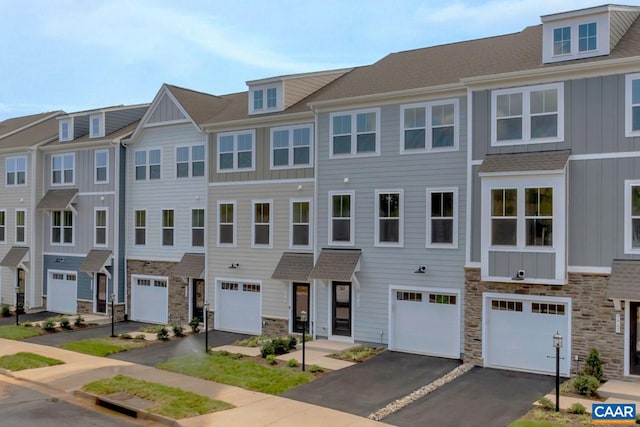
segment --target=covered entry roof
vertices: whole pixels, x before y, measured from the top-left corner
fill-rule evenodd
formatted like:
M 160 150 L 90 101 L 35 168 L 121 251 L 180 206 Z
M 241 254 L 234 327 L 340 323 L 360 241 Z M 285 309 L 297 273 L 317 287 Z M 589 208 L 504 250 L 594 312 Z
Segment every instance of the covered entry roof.
M 78 192 L 78 189 L 66 189 L 62 190 L 49 190 L 40 201 L 37 206 L 38 209 L 57 210 L 61 210 L 68 209 L 70 205 L 73 201 Z
M 80 271 L 88 273 L 100 272 L 104 268 L 112 254 L 112 250 L 96 250 L 94 249 L 89 252 L 82 263 L 79 267 Z
M 5 267 L 11 267 L 13 268 L 18 267 L 27 254 L 30 248 L 26 247 L 13 246 L 5 256 L 0 262 L 0 266 Z
M 311 272 L 310 278 L 324 280 L 347 281 L 351 281 L 355 272 L 359 271 L 359 262 L 361 254 L 361 249 L 322 249 L 316 263 Z
M 278 264 L 271 277 L 273 279 L 295 281 L 307 281 L 313 268 L 313 254 L 309 253 L 300 253 L 284 252 Z
M 204 274 L 205 266 L 205 255 L 200 253 L 184 253 L 184 254 L 181 260 L 176 266 L 174 270 L 174 276 L 197 278 L 202 278 Z
M 559 151 L 549 151 L 525 153 L 505 154 L 490 154 L 485 157 L 482 164 L 479 169 L 479 174 L 487 174 L 517 172 L 548 171 L 560 171 L 564 170 L 570 154 L 570 150 L 563 150 Z
M 640 260 L 621 260 L 617 259 L 612 262 L 611 274 L 609 280 L 609 285 L 607 291 L 607 296 L 612 299 L 625 300 L 640 300 Z

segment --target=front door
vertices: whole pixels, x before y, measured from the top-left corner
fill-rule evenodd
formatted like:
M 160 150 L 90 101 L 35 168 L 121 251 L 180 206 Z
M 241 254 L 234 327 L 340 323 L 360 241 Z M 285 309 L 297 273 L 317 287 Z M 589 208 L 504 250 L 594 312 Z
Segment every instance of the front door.
M 192 279 L 192 317 L 197 317 L 201 322 L 204 321 L 203 313 L 204 309 L 205 299 L 205 281 L 202 279 Z
M 17 296 L 17 305 L 21 306 L 24 310 L 25 294 L 25 271 L 21 268 L 17 268 L 17 278 L 16 285 L 18 289 Z
M 334 281 L 332 284 L 332 334 L 335 335 L 351 337 L 352 322 L 351 291 L 351 282 L 340 282 Z
M 107 303 L 107 278 L 105 274 L 101 273 L 96 273 L 96 313 L 106 313 Z
M 640 329 L 640 302 L 630 302 L 630 316 L 629 320 L 630 334 L 630 342 L 629 349 L 630 347 L 629 364 L 629 373 L 632 375 L 640 375 L 640 342 L 638 342 L 638 332 Z
M 309 293 L 310 285 L 306 283 L 297 283 L 293 282 L 293 293 L 292 298 L 293 302 L 292 307 L 293 319 L 292 332 L 303 332 L 303 323 L 301 320 L 301 314 L 303 311 L 307 313 L 307 322 L 310 320 L 310 291 Z M 307 323 L 306 330 L 309 333 L 309 323 Z

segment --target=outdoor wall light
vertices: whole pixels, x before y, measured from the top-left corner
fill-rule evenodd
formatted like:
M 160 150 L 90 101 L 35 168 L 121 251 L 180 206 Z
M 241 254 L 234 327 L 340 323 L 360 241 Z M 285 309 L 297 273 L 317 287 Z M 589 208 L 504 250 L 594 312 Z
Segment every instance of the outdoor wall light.
M 526 272 L 522 269 L 518 270 L 517 270 L 516 274 L 512 277 L 512 280 L 524 280 Z
M 56 258 L 55 262 L 58 263 L 62 263 L 64 262 L 64 258 L 60 257 L 58 258 Z
M 422 274 L 424 274 L 426 272 L 427 268 L 426 266 L 418 266 L 417 270 L 413 273 Z
M 236 269 L 239 268 L 239 263 L 235 262 L 236 263 L 232 263 L 228 268 L 232 269 Z

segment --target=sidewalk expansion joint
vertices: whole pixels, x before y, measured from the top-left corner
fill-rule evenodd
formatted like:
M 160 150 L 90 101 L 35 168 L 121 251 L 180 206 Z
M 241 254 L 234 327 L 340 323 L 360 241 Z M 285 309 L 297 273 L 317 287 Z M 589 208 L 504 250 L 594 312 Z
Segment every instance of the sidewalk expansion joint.
M 403 397 L 392 402 L 377 411 L 370 414 L 367 418 L 376 421 L 380 421 L 398 411 L 404 408 L 417 400 L 438 389 L 444 385 L 452 381 L 461 376 L 473 368 L 474 365 L 469 363 L 464 363 L 450 371 L 441 377 Z

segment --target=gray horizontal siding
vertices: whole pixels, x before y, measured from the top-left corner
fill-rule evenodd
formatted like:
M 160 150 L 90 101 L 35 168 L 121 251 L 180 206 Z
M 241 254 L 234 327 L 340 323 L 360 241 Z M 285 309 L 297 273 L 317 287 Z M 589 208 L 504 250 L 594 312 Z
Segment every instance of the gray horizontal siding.
M 120 110 L 109 111 L 105 113 L 105 134 L 107 135 L 128 125 L 140 119 L 146 111 L 147 107 L 143 107 L 131 108 Z

